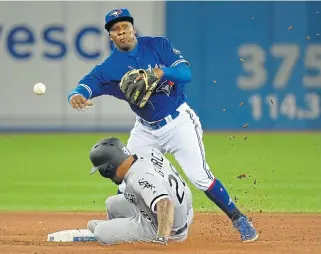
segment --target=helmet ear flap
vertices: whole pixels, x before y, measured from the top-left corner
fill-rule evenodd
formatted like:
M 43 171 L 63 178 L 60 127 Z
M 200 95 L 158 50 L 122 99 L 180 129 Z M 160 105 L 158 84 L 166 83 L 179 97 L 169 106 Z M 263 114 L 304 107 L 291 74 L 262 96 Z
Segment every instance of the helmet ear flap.
M 113 178 L 115 176 L 116 172 L 116 168 L 114 168 L 114 166 L 108 163 L 103 165 L 98 169 L 101 176 L 107 178 Z

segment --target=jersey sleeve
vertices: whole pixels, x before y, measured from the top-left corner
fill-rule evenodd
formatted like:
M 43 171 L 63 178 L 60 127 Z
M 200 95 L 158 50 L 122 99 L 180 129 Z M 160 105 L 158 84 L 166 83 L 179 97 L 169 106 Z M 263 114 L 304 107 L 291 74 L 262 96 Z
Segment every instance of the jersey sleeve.
M 165 59 L 164 59 L 167 66 L 168 67 L 176 66 L 178 64 L 183 63 L 187 63 L 189 66 L 189 62 L 185 59 L 180 51 L 176 48 L 174 46 L 170 40 L 168 38 L 164 37 L 159 37 L 161 38 L 160 42 L 162 50 L 162 56 L 163 54 Z
M 146 173 L 138 177 L 133 184 L 133 187 L 136 193 L 138 193 L 143 199 L 146 205 L 155 213 L 156 211 L 156 206 L 157 202 L 165 198 L 170 199 L 170 197 L 167 190 L 166 189 L 155 175 Z
M 102 78 L 102 70 L 103 66 L 101 65 L 97 65 L 86 75 L 80 80 L 76 88 L 71 91 L 68 96 L 68 102 L 70 98 L 70 97 L 75 94 L 80 94 L 84 96 L 87 99 L 93 98 L 101 95 L 105 92 L 102 85 L 103 83 L 107 83 L 109 81 Z

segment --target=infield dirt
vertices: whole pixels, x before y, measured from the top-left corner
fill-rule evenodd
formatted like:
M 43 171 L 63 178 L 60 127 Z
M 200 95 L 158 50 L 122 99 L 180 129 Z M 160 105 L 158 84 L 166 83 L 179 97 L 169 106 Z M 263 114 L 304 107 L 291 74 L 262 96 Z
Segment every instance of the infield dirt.
M 9 253 L 15 254 L 26 253 L 38 254 L 77 253 L 93 253 L 97 254 L 102 253 L 130 253 L 134 254 L 139 253 L 182 253 L 186 254 L 205 253 L 220 253 L 229 254 L 233 253 L 260 254 L 271 253 L 275 254 L 296 253 L 302 253 L 321 254 L 321 214 L 270 214 L 262 213 L 249 215 L 258 230 L 260 234 L 260 239 L 254 243 L 241 243 L 239 239 L 239 235 L 225 216 L 220 214 L 212 213 L 198 213 L 196 214 L 187 240 L 183 243 L 171 243 L 167 246 L 158 246 L 151 244 L 125 244 L 114 246 L 103 246 L 96 242 L 78 243 L 59 243 L 47 242 L 47 234 L 53 232 L 66 229 L 71 229 L 86 228 L 87 221 L 91 219 L 105 219 L 104 213 L 67 213 L 63 212 L 55 213 L 33 212 L 4 212 L 0 214 L 0 253 L 6 254 Z

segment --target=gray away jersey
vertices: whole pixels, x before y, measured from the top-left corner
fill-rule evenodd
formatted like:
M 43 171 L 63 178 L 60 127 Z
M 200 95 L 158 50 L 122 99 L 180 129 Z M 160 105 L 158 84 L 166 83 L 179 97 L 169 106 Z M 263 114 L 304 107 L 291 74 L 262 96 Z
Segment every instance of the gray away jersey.
M 157 149 L 152 149 L 146 154 L 142 155 L 137 155 L 138 158 L 127 173 L 124 179 L 126 187 L 124 195 L 127 200 L 138 208 L 140 212 L 146 219 L 150 221 L 154 228 L 157 229 L 157 220 L 156 205 L 158 201 L 165 198 L 169 198 L 172 202 L 174 206 L 174 216 L 173 231 L 180 229 L 186 224 L 188 215 L 192 207 L 192 197 L 190 189 L 174 167 Z

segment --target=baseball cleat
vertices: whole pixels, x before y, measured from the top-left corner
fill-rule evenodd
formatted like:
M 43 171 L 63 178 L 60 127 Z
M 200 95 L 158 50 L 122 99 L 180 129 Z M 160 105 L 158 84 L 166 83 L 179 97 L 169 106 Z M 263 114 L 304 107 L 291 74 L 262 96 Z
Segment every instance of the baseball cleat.
M 245 216 L 241 216 L 241 217 L 234 221 L 233 222 L 234 227 L 239 231 L 241 236 L 241 240 L 244 242 L 253 242 L 258 239 L 259 236 L 256 230 L 250 220 Z

